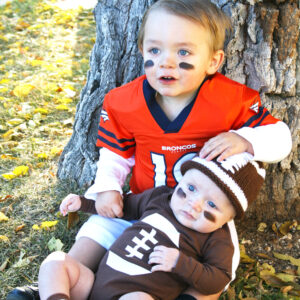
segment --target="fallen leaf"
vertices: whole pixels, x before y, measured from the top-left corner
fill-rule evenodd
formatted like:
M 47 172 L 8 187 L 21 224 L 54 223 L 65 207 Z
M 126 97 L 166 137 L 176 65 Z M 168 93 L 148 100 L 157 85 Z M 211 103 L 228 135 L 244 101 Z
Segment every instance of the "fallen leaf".
M 59 104 L 61 105 L 57 105 L 55 108 L 58 110 L 65 111 L 70 109 L 64 104 Z
M 8 199 L 12 198 L 12 195 L 7 195 L 4 197 L 0 197 L 0 202 L 4 202 Z
M 3 272 L 6 268 L 8 264 L 9 260 L 7 257 L 4 262 L 1 264 L 0 268 L 0 272 Z
M 8 243 L 9 243 L 9 238 L 8 237 L 4 235 L 0 235 L 0 241 L 2 241 Z
M 73 227 L 78 223 L 80 219 L 78 213 L 76 212 L 69 212 L 68 215 L 67 228 L 69 229 Z
M 40 113 L 42 115 L 46 115 L 50 112 L 46 109 L 42 108 L 36 108 L 34 111 L 34 113 Z
M 56 221 L 46 221 L 42 222 L 42 224 L 40 226 L 41 229 L 49 230 L 50 228 L 55 226 L 58 222 L 58 220 L 54 220 Z
M 55 251 L 59 251 L 62 250 L 62 249 L 64 245 L 61 241 L 60 239 L 56 239 L 55 237 L 52 237 L 47 244 L 48 247 L 51 252 Z
M 23 225 L 19 225 L 15 228 L 15 232 L 19 232 L 19 231 L 23 230 L 23 229 L 25 226 L 25 224 L 21 224 Z
M 300 267 L 300 259 L 297 259 L 291 256 L 275 252 L 273 252 L 273 255 L 277 258 L 283 260 L 288 260 L 294 265 Z
M 260 223 L 259 224 L 257 230 L 259 232 L 264 232 L 267 227 L 267 224 L 262 222 Z
M 29 168 L 28 166 L 22 165 L 17 167 L 13 170 L 13 174 L 15 174 L 17 176 L 23 176 L 28 174 Z
M 0 222 L 8 221 L 9 219 L 4 213 L 0 212 Z
M 24 84 L 20 85 L 14 88 L 13 93 L 16 96 L 20 98 L 26 97 L 35 87 L 33 85 L 29 84 Z

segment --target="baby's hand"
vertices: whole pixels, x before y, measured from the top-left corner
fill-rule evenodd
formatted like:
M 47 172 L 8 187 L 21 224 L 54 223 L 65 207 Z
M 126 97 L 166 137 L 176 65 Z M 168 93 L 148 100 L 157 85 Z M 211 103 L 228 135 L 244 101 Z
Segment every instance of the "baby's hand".
M 206 142 L 200 152 L 199 156 L 207 160 L 211 160 L 218 156 L 218 160 L 219 162 L 233 155 L 238 153 L 247 152 L 254 155 L 253 147 L 251 143 L 241 136 L 233 132 L 226 132 L 220 134 L 213 138 L 212 138 Z
M 179 256 L 179 250 L 175 248 L 168 248 L 164 246 L 156 246 L 153 252 L 149 255 L 149 259 L 148 263 L 151 264 L 156 264 L 152 267 L 151 271 L 153 272 L 158 271 L 171 272 L 172 268 L 176 266 Z
M 112 191 L 108 191 L 102 192 L 97 195 L 96 202 L 96 210 L 99 215 L 106 217 L 114 218 L 116 217 L 121 218 L 123 215 L 123 200 L 121 194 L 117 191 L 116 191 L 110 190 Z
M 60 205 L 60 211 L 64 217 L 68 212 L 74 212 L 80 209 L 81 205 L 81 201 L 79 196 L 74 194 L 70 194 L 64 198 Z

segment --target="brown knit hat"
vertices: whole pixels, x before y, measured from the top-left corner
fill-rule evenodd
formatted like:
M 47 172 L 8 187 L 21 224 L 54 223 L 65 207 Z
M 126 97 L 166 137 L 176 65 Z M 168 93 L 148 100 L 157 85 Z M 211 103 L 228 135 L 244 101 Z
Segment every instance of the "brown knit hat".
M 216 159 L 209 161 L 203 159 L 198 156 L 182 164 L 181 169 L 183 176 L 187 170 L 194 168 L 199 170 L 210 178 L 227 196 L 233 205 L 236 211 L 236 219 L 242 218 L 247 208 L 256 198 L 264 181 L 265 175 L 265 171 L 261 165 L 263 164 L 252 160 L 253 156 L 248 153 L 242 153 L 240 154 L 234 155 L 221 162 L 217 162 Z

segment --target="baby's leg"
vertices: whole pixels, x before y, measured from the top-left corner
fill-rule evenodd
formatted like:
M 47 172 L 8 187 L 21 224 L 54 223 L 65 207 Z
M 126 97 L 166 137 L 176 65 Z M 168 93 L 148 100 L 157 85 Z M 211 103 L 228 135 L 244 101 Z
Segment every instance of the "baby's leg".
M 155 299 L 148 294 L 143 292 L 140 292 L 136 291 L 138 292 L 133 292 L 126 294 L 119 298 L 119 300 L 138 300 L 136 299 L 141 300 L 153 300 Z
M 65 299 L 80 300 L 87 299 L 93 285 L 94 279 L 94 273 L 85 266 L 77 261 L 67 254 L 58 251 L 50 254 L 43 262 L 40 268 L 39 275 L 39 291 L 41 300 L 45 300 L 54 295 L 60 294 L 67 296 L 58 298 L 60 299 Z

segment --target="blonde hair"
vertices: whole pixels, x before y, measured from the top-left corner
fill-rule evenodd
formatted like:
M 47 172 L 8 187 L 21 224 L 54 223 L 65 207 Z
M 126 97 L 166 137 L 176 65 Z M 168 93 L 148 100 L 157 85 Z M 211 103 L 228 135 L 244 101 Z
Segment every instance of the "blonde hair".
M 145 14 L 138 34 L 138 45 L 141 50 L 142 48 L 144 38 L 145 26 L 150 13 L 156 10 L 164 10 L 172 14 L 192 20 L 197 22 L 204 28 L 209 31 L 211 39 L 210 48 L 213 53 L 218 50 L 223 50 L 226 38 L 231 34 L 232 27 L 231 22 L 228 16 L 220 9 L 215 5 L 208 0 L 159 0 L 150 7 Z

